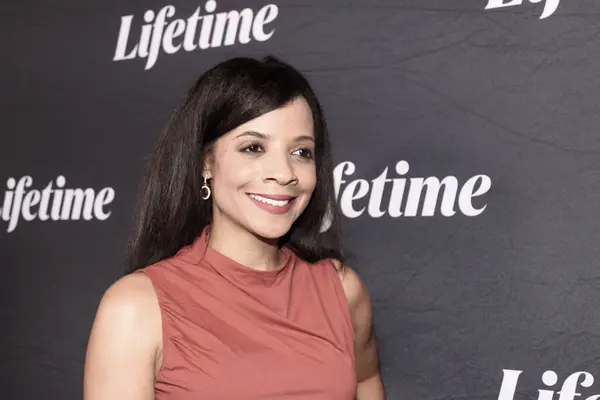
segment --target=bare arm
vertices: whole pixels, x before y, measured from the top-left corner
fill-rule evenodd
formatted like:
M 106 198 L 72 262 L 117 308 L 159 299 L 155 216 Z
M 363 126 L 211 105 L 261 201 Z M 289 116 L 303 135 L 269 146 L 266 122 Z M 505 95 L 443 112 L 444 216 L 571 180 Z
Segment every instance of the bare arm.
M 156 295 L 148 277 L 142 274 L 135 274 L 123 277 L 112 285 L 105 293 L 100 303 L 91 332 L 87 350 L 84 371 L 84 400 L 112 400 L 117 399 L 140 400 L 154 400 L 154 380 L 162 332 L 159 306 Z
M 357 400 L 385 400 L 384 390 L 379 371 L 379 363 L 376 339 L 373 331 L 372 318 L 372 307 L 371 300 L 366 287 L 361 280 L 356 272 L 349 267 L 346 266 L 343 272 L 340 272 L 340 277 L 347 297 L 354 330 L 355 344 L 356 372 L 358 384 L 357 395 Z

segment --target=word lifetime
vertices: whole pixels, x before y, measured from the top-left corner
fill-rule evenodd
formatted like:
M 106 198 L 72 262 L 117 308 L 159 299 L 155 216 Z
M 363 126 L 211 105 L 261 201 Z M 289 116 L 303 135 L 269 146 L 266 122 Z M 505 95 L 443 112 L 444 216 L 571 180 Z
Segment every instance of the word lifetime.
M 485 8 L 486 10 L 491 9 L 495 9 L 507 7 L 518 6 L 522 4 L 523 0 L 489 0 Z M 545 0 L 544 7 L 542 14 L 539 19 L 544 19 L 552 15 L 557 9 L 561 0 Z M 543 0 L 528 0 L 532 3 L 539 3 Z
M 342 162 L 335 167 L 333 172 L 335 195 L 343 215 L 349 218 L 358 218 L 366 212 L 371 218 L 379 218 L 388 215 L 393 218 L 422 216 L 427 217 L 434 216 L 437 210 L 443 217 L 452 217 L 457 213 L 456 206 L 462 215 L 472 217 L 480 215 L 488 205 L 473 206 L 473 199 L 488 192 L 491 187 L 491 180 L 489 176 L 481 174 L 470 177 L 461 185 L 455 176 L 447 176 L 440 180 L 434 176 L 405 178 L 410 168 L 408 161 L 401 160 L 396 163 L 395 168 L 396 177 L 389 178 L 387 166 L 379 176 L 371 180 L 362 179 L 348 180 L 356 171 L 355 163 L 348 161 Z M 327 218 L 322 222 L 321 231 L 325 231 L 330 228 L 331 221 Z M 383 204 L 386 198 L 388 205 Z
M 594 381 L 593 375 L 584 371 L 579 371 L 568 376 L 564 381 L 558 392 L 558 400 L 572 400 L 583 395 L 578 392 L 578 386 L 589 388 L 593 385 Z M 503 369 L 503 377 L 498 400 L 514 400 L 519 377 L 523 371 L 517 370 Z M 538 389 L 538 395 L 537 400 L 551 400 L 555 399 L 555 390 L 547 390 L 554 387 L 558 382 L 558 375 L 553 370 L 546 370 L 542 376 L 542 382 L 546 387 L 546 389 Z M 600 394 L 595 394 L 581 400 L 600 400 Z
M 143 19 L 145 23 L 141 27 L 139 38 L 134 46 L 128 49 L 132 23 L 134 15 L 127 15 L 122 17 L 113 61 L 129 60 L 138 57 L 146 60 L 145 70 L 151 69 L 156 63 L 161 50 L 167 54 L 174 54 L 182 49 L 189 52 L 199 49 L 205 49 L 231 45 L 236 43 L 247 44 L 253 39 L 262 42 L 270 39 L 274 32 L 274 28 L 265 33 L 265 25 L 274 21 L 278 14 L 278 7 L 274 4 L 267 4 L 254 13 L 252 9 L 246 8 L 240 11 L 234 10 L 212 14 L 217 9 L 217 3 L 213 0 L 208 0 L 204 7 L 205 15 L 200 15 L 201 7 L 196 8 L 192 15 L 184 19 L 180 18 L 167 22 L 167 19 L 174 17 L 176 10 L 173 5 L 168 5 L 156 12 L 148 9 L 144 14 Z
M 94 219 L 105 220 L 111 215 L 111 211 L 105 211 L 104 207 L 111 203 L 115 197 L 115 192 L 113 188 L 107 187 L 102 189 L 97 192 L 93 189 L 65 188 L 66 180 L 63 175 L 56 177 L 55 184 L 52 180 L 43 190 L 28 190 L 34 184 L 31 176 L 25 176 L 18 180 L 10 177 L 7 181 L 7 188 L 0 214 L 2 220 L 9 222 L 7 232 L 11 233 L 15 230 L 21 217 L 26 221 L 32 221 L 38 219 L 42 221 L 77 220 L 82 218 L 87 221 Z

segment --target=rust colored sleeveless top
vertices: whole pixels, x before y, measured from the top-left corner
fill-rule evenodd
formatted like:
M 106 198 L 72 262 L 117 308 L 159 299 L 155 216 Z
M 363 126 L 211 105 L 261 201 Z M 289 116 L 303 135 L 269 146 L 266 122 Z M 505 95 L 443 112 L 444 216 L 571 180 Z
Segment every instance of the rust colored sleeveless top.
M 353 400 L 356 394 L 353 331 L 344 290 L 334 265 L 327 259 L 312 265 L 302 260 L 287 248 L 282 249 L 285 255 L 283 263 L 276 270 L 260 271 L 241 265 L 207 246 L 206 229 L 193 243 L 181 249 L 175 256 L 139 270 L 150 278 L 157 294 L 162 316 L 163 344 L 163 361 L 155 382 L 155 400 L 264 400 L 268 399 L 305 400 Z

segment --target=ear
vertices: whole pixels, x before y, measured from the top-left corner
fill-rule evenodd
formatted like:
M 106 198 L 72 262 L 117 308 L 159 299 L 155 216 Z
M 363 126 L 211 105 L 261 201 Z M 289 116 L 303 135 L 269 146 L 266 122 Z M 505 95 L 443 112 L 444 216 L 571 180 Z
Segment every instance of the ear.
M 212 178 L 213 162 L 213 154 L 211 151 L 207 151 L 204 153 L 203 174 L 203 178 L 210 179 Z

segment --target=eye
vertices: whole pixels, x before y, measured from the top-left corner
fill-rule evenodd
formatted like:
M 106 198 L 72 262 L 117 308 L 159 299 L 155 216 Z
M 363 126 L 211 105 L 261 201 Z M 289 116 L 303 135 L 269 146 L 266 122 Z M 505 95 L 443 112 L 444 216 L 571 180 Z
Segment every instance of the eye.
M 263 152 L 264 150 L 262 146 L 258 143 L 254 142 L 256 143 L 251 143 L 244 147 L 240 149 L 241 152 L 254 153 Z
M 312 159 L 314 158 L 313 152 L 311 149 L 307 148 L 301 148 L 294 151 L 293 154 L 298 155 L 303 158 Z

